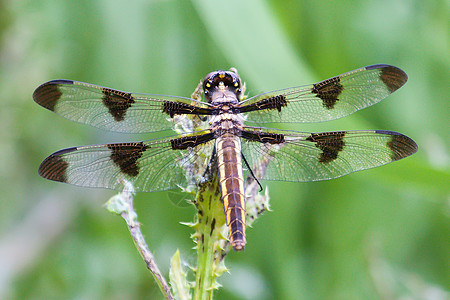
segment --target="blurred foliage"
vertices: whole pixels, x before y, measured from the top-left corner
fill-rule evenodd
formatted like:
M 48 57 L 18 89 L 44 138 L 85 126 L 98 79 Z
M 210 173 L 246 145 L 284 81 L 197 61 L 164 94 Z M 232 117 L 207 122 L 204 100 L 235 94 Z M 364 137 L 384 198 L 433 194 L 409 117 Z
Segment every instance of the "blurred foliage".
M 213 70 L 236 67 L 245 81 L 250 94 L 309 83 L 373 63 L 388 63 L 402 68 L 410 76 L 407 85 L 379 104 L 341 120 L 319 124 L 285 125 L 278 127 L 306 131 L 345 129 L 383 129 L 399 131 L 413 138 L 419 145 L 419 152 L 412 157 L 383 167 L 353 174 L 333 181 L 309 183 L 269 183 L 272 212 L 264 214 L 248 233 L 246 252 L 230 254 L 226 260 L 231 272 L 220 279 L 224 287 L 215 295 L 220 299 L 389 299 L 409 296 L 413 299 L 430 299 L 427 295 L 447 296 L 450 288 L 449 129 L 449 2 L 440 0 L 418 1 L 403 0 L 357 1 L 213 1 L 209 0 L 177 1 L 33 1 L 0 1 L 0 298 L 20 299 L 31 298 L 127 299 L 160 298 L 158 290 L 136 250 L 121 219 L 108 213 L 101 206 L 114 192 L 79 188 L 42 180 L 37 174 L 39 163 L 52 151 L 76 145 L 152 138 L 158 135 L 135 136 L 107 133 L 67 121 L 37 106 L 30 98 L 34 89 L 47 80 L 61 78 L 73 79 L 130 91 L 189 96 L 203 76 Z M 192 221 L 193 209 L 173 206 L 165 193 L 138 194 L 135 205 L 149 243 L 163 271 L 168 274 L 169 260 L 178 247 L 187 264 L 195 264 L 189 228 L 178 223 Z

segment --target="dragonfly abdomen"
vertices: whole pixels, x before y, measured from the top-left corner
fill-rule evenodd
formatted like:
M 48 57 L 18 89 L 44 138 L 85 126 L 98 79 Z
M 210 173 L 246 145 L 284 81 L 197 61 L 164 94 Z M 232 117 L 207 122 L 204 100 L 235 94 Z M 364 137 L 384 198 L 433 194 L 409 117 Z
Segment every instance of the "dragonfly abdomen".
M 238 251 L 243 250 L 246 243 L 245 234 L 245 207 L 244 182 L 241 155 L 241 147 L 240 138 L 231 134 L 225 134 L 216 140 L 217 157 L 219 174 L 219 181 L 227 224 L 229 228 L 229 232 L 231 243 L 234 249 Z

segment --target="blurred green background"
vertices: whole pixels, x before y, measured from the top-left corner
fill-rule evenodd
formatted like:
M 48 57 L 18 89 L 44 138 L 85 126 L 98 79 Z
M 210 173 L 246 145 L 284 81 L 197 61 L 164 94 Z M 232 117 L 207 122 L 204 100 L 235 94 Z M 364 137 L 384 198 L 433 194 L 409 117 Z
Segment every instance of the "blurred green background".
M 129 91 L 189 96 L 201 78 L 211 71 L 236 67 L 246 84 L 249 94 L 311 83 L 363 66 L 378 63 L 392 64 L 404 69 L 409 76 L 407 85 L 379 104 L 341 120 L 317 124 L 284 124 L 278 128 L 305 131 L 368 129 L 394 130 L 408 135 L 419 144 L 418 154 L 404 160 L 379 168 L 356 173 L 332 181 L 309 183 L 269 182 L 272 212 L 265 212 L 248 232 L 248 244 L 244 252 L 233 252 L 225 259 L 230 272 L 218 280 L 224 286 L 215 296 L 219 299 L 407 299 L 448 299 L 450 287 L 449 94 L 450 57 L 449 28 L 449 2 L 436 0 L 284 1 L 137 1 L 0 1 L 0 299 L 159 299 L 161 295 L 132 243 L 123 220 L 107 212 L 102 205 L 115 191 L 87 189 L 42 180 L 37 174 L 38 165 L 49 154 L 60 149 L 79 145 L 148 139 L 158 135 L 131 136 L 108 133 L 68 121 L 36 105 L 31 98 L 33 90 L 44 81 L 61 78 L 78 80 Z M 191 208 L 177 207 L 168 200 L 167 193 L 147 193 L 136 196 L 135 203 L 146 237 L 163 272 L 167 275 L 169 260 L 178 247 L 187 265 L 195 264 L 191 229 L 178 223 L 192 221 L 195 211 Z

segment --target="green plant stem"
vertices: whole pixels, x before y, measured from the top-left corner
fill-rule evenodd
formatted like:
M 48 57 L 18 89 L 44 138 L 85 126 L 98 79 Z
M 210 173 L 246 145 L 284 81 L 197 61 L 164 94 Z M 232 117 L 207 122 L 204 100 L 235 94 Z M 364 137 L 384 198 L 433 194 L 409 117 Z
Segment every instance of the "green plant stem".
M 196 199 L 196 205 L 198 209 L 197 222 L 194 226 L 198 230 L 195 234 L 197 245 L 197 264 L 194 291 L 194 299 L 212 299 L 214 290 L 220 286 L 215 279 L 224 273 L 226 269 L 223 263 L 223 258 L 226 253 L 225 248 L 229 248 L 229 244 L 225 236 L 227 231 L 225 219 L 217 178 L 212 182 L 207 184 L 199 189 Z

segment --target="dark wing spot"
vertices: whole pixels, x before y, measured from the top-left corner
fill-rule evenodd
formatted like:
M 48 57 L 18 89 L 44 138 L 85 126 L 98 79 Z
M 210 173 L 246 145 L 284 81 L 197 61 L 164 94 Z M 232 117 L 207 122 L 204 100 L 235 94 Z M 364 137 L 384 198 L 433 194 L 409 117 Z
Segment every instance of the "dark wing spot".
M 285 142 L 285 138 L 284 134 L 271 133 L 265 132 L 256 132 L 245 130 L 240 130 L 238 133 L 239 136 L 246 139 L 263 143 L 276 144 L 281 144 Z
M 408 78 L 405 72 L 398 68 L 393 66 L 386 65 L 381 71 L 380 78 L 386 85 L 389 90 L 391 93 L 395 91 L 405 84 Z
M 181 103 L 169 101 L 165 101 L 163 104 L 163 106 L 162 111 L 167 114 L 172 118 L 177 114 L 185 114 L 190 112 L 186 112 L 186 109 L 188 105 L 184 103 Z
M 67 80 L 54 80 L 43 84 L 36 89 L 33 94 L 33 98 L 35 102 L 44 107 L 54 112 L 56 105 L 60 99 L 63 93 L 59 89 L 59 84 L 73 84 L 73 81 Z
M 243 113 L 253 111 L 264 110 L 268 110 L 277 109 L 280 113 L 282 108 L 283 107 L 287 106 L 286 96 L 281 94 L 282 95 L 278 95 L 264 99 L 254 103 L 240 107 L 235 108 L 232 112 L 239 113 Z
M 214 138 L 214 134 L 215 133 L 211 132 L 209 133 L 193 136 L 186 136 L 170 140 L 172 150 L 182 150 L 195 147 L 196 146 L 207 142 L 213 139 Z
M 38 173 L 41 177 L 51 180 L 61 182 L 67 182 L 67 169 L 69 164 L 60 155 L 77 150 L 77 147 L 72 148 L 65 149 L 54 153 L 45 159 L 41 164 L 39 168 Z
M 328 163 L 338 158 L 338 153 L 344 149 L 345 143 L 343 139 L 345 135 L 345 132 L 327 132 L 323 133 L 313 133 L 305 140 L 309 141 L 314 142 L 316 147 L 323 151 L 322 152 L 319 158 L 319 162 L 324 163 Z
M 333 109 L 337 101 L 339 101 L 339 96 L 343 89 L 343 87 L 340 83 L 340 77 L 334 77 L 329 79 L 328 79 L 313 85 L 312 93 L 316 94 L 318 98 L 320 98 L 323 102 L 323 106 L 328 109 Z
M 162 108 L 162 111 L 167 114 L 172 118 L 176 115 L 186 114 L 207 115 L 211 115 L 216 114 L 218 113 L 217 109 L 206 108 L 188 104 L 187 103 L 170 101 L 164 101 Z
M 109 144 L 108 147 L 111 151 L 111 158 L 124 174 L 134 177 L 139 174 L 139 167 L 137 164 L 137 160 L 142 156 L 143 152 L 147 150 L 149 146 L 141 142 L 136 143 Z
M 288 105 L 287 104 L 287 103 L 285 95 L 279 95 L 277 96 L 272 98 L 272 102 L 274 107 L 279 111 L 277 112 L 281 112 L 281 108 Z
M 377 130 L 376 133 L 383 134 L 387 134 L 391 135 L 391 141 L 388 142 L 387 145 L 392 152 L 391 155 L 391 159 L 394 161 L 404 158 L 413 154 L 417 152 L 418 148 L 417 144 L 413 140 L 406 136 L 397 132 Z
M 268 110 L 273 109 L 277 109 L 279 113 L 280 112 L 282 107 L 287 106 L 287 103 L 285 95 L 279 95 L 265 99 L 262 100 L 254 104 L 257 106 L 257 110 L 261 110 L 268 109 Z
M 185 103 L 179 102 L 165 101 L 163 104 L 163 112 L 166 113 L 172 118 L 176 115 L 187 114 L 188 114 L 192 113 L 195 108 L 195 107 Z
M 103 88 L 102 91 L 104 95 L 102 100 L 105 106 L 108 108 L 109 112 L 117 122 L 123 121 L 125 117 L 127 111 L 132 105 L 135 102 L 133 98 L 130 93 L 127 93 L 107 88 Z

